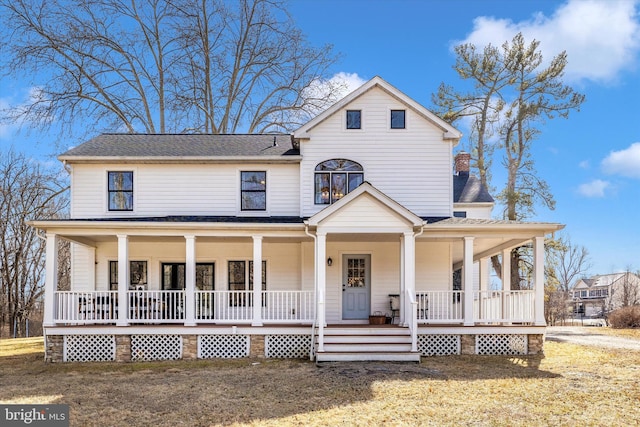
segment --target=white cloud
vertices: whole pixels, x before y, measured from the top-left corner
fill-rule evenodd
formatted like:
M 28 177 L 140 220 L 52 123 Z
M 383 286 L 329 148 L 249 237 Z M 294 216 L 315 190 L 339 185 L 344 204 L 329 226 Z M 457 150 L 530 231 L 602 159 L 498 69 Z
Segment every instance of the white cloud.
M 589 197 L 605 197 L 605 190 L 611 187 L 611 184 L 607 181 L 597 179 L 587 183 L 583 184 L 578 187 L 578 193 L 584 196 Z
M 567 50 L 568 60 L 565 75 L 567 81 L 576 81 L 584 79 L 596 81 L 611 81 L 623 69 L 633 67 L 640 49 L 640 23 L 637 18 L 636 7 L 639 0 L 570 0 L 560 6 L 549 18 L 540 12 L 533 15 L 531 19 L 518 22 L 490 17 L 479 17 L 474 20 L 474 29 L 462 43 L 472 43 L 482 47 L 488 44 L 500 46 L 506 41 L 511 40 L 516 33 L 522 32 L 527 42 L 535 39 L 541 42 L 540 47 L 544 59 L 548 61 L 563 50 Z
M 605 173 L 619 175 L 632 178 L 640 178 L 640 142 L 635 142 L 628 148 L 618 151 L 612 151 L 602 162 L 602 168 Z
M 321 112 L 359 87 L 366 82 L 356 73 L 339 72 L 329 79 L 316 79 L 303 91 L 303 97 L 314 100 L 314 108 L 307 112 L 313 116 Z
M 582 169 L 588 169 L 590 168 L 590 164 L 589 160 L 584 160 L 579 163 L 579 167 Z

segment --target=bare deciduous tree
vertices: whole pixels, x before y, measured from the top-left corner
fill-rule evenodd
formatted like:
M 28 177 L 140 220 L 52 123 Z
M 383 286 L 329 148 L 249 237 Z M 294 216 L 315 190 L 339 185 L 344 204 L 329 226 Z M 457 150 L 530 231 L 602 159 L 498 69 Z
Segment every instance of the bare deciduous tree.
M 3 31 L 4 74 L 30 73 L 36 76 L 51 76 L 35 84 L 34 95 L 24 107 L 10 111 L 13 119 L 20 118 L 47 126 L 54 118 L 69 129 L 81 122 L 89 130 L 101 130 L 156 133 L 179 132 L 205 132 L 209 133 L 260 132 L 290 130 L 308 117 L 304 114 L 333 99 L 342 87 L 338 84 L 326 86 L 326 90 L 316 96 L 306 89 L 325 74 L 335 60 L 330 46 L 315 48 L 309 44 L 288 14 L 284 0 L 193 1 L 183 0 L 85 0 L 49 2 L 42 0 L 0 0 Z
M 7 153 L 0 153 L 0 236 L 0 284 L 1 292 L 0 307 L 2 315 L 0 317 L 0 332 L 6 327 L 18 326 L 17 335 L 23 335 L 24 321 L 35 308 L 43 292 L 45 244 L 35 229 L 27 225 L 26 221 L 34 219 L 58 218 L 66 210 L 67 202 L 63 195 L 67 184 L 54 173 L 43 169 L 39 164 L 11 151 Z
M 552 325 L 557 321 L 565 322 L 569 310 L 573 308 L 568 306 L 569 298 L 572 288 L 578 278 L 584 275 L 591 266 L 587 249 L 583 246 L 573 244 L 568 236 L 562 236 L 554 240 L 549 240 L 545 246 L 546 251 L 545 274 L 546 281 L 545 290 L 546 298 L 545 311 L 547 322 Z

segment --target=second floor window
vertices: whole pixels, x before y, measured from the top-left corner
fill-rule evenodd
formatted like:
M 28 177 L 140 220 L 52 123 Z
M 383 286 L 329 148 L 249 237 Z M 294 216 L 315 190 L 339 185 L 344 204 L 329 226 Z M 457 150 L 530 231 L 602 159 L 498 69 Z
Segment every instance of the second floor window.
M 315 169 L 314 186 L 315 200 L 315 204 L 331 204 L 340 199 L 360 185 L 364 180 L 363 168 L 360 164 L 350 160 L 342 159 L 332 159 L 318 164 Z
M 391 110 L 391 129 L 405 129 L 405 110 Z
M 359 110 L 347 110 L 346 113 L 346 128 L 349 129 L 361 129 L 361 111 Z
M 266 171 L 241 171 L 241 211 L 262 210 L 266 210 Z
M 108 174 L 108 207 L 109 211 L 133 211 L 133 171 L 110 171 Z

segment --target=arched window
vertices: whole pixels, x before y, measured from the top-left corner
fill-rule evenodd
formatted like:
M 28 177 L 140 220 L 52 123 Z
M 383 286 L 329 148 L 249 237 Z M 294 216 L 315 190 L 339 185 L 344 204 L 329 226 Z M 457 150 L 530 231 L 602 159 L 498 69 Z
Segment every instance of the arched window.
M 320 163 L 316 166 L 314 179 L 315 185 L 315 204 L 330 204 L 335 202 L 354 189 L 364 181 L 363 167 L 358 163 L 350 160 L 342 159 L 332 159 Z

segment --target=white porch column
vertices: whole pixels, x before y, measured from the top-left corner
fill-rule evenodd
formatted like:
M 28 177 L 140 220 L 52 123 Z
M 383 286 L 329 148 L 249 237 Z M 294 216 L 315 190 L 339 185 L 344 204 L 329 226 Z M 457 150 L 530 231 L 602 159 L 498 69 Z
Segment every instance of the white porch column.
M 502 251 L 502 263 L 501 267 L 502 285 L 502 290 L 507 291 L 511 289 L 511 249 L 506 249 Z
M 405 267 L 404 269 L 406 256 L 405 251 L 405 239 L 404 234 L 400 236 L 400 275 L 399 298 L 399 302 L 398 325 L 406 325 L 405 308 L 405 294 L 406 284 Z
M 117 326 L 128 326 L 128 310 L 127 291 L 129 287 L 130 274 L 129 271 L 128 240 L 129 240 L 127 235 L 117 235 L 118 241 L 118 319 L 116 323 Z
M 545 326 L 546 324 L 544 313 L 544 255 L 545 257 L 544 248 L 544 236 L 535 237 L 533 242 L 534 250 L 534 287 L 535 299 L 534 303 L 535 317 L 535 326 Z
M 186 245 L 185 268 L 185 313 L 184 326 L 196 326 L 195 315 L 195 292 L 196 288 L 195 284 L 196 274 L 196 237 L 193 235 L 185 235 Z
M 464 326 L 474 326 L 474 313 L 473 306 L 474 300 L 473 277 L 473 247 L 474 237 L 463 237 L 463 257 L 462 278 L 464 294 Z
M 45 278 L 44 306 L 43 321 L 43 326 L 46 327 L 55 326 L 54 318 L 55 314 L 56 293 L 58 284 L 58 236 L 55 234 L 46 233 L 46 250 L 45 269 L 46 273 Z
M 253 303 L 253 315 L 252 326 L 263 326 L 262 317 L 262 244 L 263 236 L 253 236 Z
M 318 309 L 317 317 L 318 325 L 318 351 L 320 352 L 324 351 L 324 328 L 326 324 L 325 296 L 326 290 L 326 233 L 316 233 L 316 253 L 315 262 L 317 274 L 317 287 Z
M 404 280 L 405 288 L 403 293 L 405 296 L 404 306 L 401 306 L 405 313 L 404 318 L 404 326 L 409 326 L 409 322 L 413 321 L 411 314 L 413 311 L 413 307 L 411 303 L 412 299 L 415 300 L 415 237 L 413 231 L 409 232 L 405 232 L 403 241 L 404 253 Z M 407 298 L 408 295 L 412 295 L 414 298 Z

